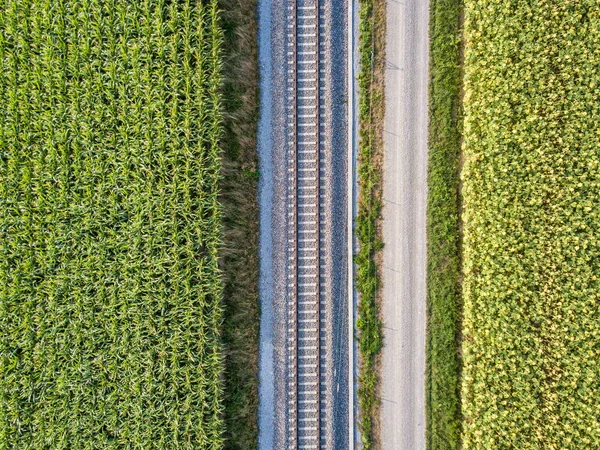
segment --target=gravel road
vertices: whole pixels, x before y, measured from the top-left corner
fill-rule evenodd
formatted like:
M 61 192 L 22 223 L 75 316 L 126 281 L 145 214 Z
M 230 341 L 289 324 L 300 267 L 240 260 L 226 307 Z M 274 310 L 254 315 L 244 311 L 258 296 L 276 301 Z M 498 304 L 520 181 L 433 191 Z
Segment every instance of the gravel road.
M 428 10 L 429 2 L 425 0 L 387 1 L 386 85 L 386 107 L 385 128 L 383 237 L 385 245 L 383 255 L 383 292 L 384 346 L 382 355 L 381 416 L 381 441 L 383 450 L 425 450 L 425 335 L 426 313 L 426 233 L 427 167 Z

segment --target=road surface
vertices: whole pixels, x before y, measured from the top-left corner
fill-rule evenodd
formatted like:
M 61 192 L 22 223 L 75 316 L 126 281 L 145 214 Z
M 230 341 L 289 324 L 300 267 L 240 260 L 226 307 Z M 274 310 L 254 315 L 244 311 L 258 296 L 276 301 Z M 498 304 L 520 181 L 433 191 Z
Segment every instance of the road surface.
M 428 10 L 428 0 L 387 0 L 386 76 L 386 111 L 384 129 L 384 208 L 383 237 L 385 245 L 383 253 L 383 294 L 384 346 L 382 354 L 381 391 L 381 441 L 383 450 L 425 450 L 425 334 L 426 312 L 426 236 L 427 168 Z

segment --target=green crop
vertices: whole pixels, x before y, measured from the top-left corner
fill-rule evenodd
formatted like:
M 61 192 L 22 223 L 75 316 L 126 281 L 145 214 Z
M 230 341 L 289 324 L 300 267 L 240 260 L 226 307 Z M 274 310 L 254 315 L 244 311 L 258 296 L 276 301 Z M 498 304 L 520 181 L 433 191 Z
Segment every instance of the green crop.
M 220 38 L 216 1 L 118 0 L 0 0 L 0 351 L 0 448 L 141 448 L 222 448 L 222 346 L 220 341 L 222 282 L 217 260 L 221 239 L 221 209 L 217 199 L 220 175 L 219 142 L 222 132 Z
M 464 194 L 464 368 L 462 384 L 463 446 L 469 449 L 600 449 L 600 188 L 600 3 L 595 0 L 534 0 L 530 1 L 466 0 L 465 5 L 466 51 L 465 55 Z

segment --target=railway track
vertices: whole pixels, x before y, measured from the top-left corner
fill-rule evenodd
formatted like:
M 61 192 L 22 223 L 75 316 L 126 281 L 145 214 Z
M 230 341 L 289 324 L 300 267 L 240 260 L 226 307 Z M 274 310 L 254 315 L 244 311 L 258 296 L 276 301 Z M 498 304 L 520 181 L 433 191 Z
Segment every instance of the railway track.
M 287 73 L 287 175 L 288 179 L 287 206 L 288 275 L 287 292 L 287 418 L 286 437 L 288 449 L 329 449 L 326 429 L 328 416 L 326 386 L 326 363 L 327 353 L 324 348 L 328 331 L 324 308 L 325 292 L 321 286 L 325 268 L 322 241 L 324 233 L 323 188 L 321 180 L 324 146 L 322 136 L 322 93 L 325 89 L 321 69 L 326 53 L 322 48 L 325 29 L 322 0 L 288 0 L 286 53 Z

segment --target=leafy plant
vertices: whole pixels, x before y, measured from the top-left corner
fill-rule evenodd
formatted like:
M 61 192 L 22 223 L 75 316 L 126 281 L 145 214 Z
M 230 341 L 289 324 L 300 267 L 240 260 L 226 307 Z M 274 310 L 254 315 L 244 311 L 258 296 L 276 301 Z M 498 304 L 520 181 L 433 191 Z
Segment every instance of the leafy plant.
M 464 192 L 464 326 L 464 369 L 462 381 L 463 447 L 471 449 L 507 448 L 530 449 L 600 448 L 600 375 L 598 363 L 600 356 L 600 288 L 599 193 L 600 181 L 600 5 L 595 0 L 465 1 L 466 51 L 465 55 Z

